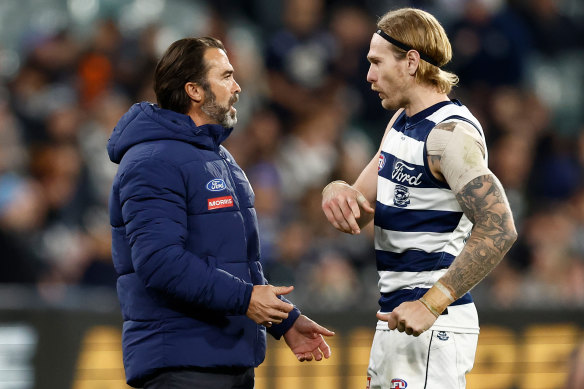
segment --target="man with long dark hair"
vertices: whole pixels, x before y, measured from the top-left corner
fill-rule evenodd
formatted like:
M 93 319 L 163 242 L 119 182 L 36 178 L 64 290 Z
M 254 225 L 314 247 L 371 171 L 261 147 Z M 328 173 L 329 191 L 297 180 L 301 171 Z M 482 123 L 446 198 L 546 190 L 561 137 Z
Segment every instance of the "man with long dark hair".
M 120 119 L 108 143 L 109 158 L 119 166 L 110 197 L 113 260 L 118 274 L 117 288 L 123 315 L 123 344 L 124 364 L 128 385 L 153 389 L 254 388 L 254 370 L 265 358 L 266 330 L 277 339 L 282 336 L 300 361 L 327 358 L 331 351 L 322 337 L 334 334 L 304 316 L 282 296 L 294 288 L 268 285 L 261 268 L 257 221 L 254 206 L 254 194 L 244 173 L 221 143 L 228 137 L 237 121 L 235 105 L 241 92 L 224 47 L 218 39 L 206 37 L 182 39 L 172 44 L 157 64 L 154 87 L 159 105 L 144 103 L 136 104 Z

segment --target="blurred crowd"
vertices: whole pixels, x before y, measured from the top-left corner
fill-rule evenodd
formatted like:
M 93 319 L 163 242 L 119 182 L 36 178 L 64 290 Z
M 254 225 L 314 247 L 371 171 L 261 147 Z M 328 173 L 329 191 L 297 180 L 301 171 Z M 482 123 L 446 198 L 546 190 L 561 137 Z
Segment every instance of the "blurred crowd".
M 500 178 L 511 203 L 519 233 L 519 241 L 495 271 L 474 290 L 478 306 L 584 306 L 584 19 L 584 7 L 577 1 L 545 0 L 467 0 L 379 1 L 286 0 L 198 1 L 147 0 L 123 1 L 125 14 L 107 8 L 108 1 L 52 1 L 65 10 L 50 29 L 24 25 L 9 49 L 0 39 L 0 283 L 33 285 L 45 299 L 58 299 L 60 287 L 74 286 L 115 288 L 116 276 L 111 262 L 108 197 L 116 166 L 108 160 L 105 145 L 116 122 L 135 101 L 153 101 L 152 74 L 159 55 L 174 40 L 187 35 L 212 35 L 224 41 L 242 91 L 238 105 L 239 124 L 225 144 L 246 172 L 255 191 L 265 273 L 273 285 L 296 285 L 292 299 L 302 307 L 332 311 L 375 306 L 378 297 L 372 225 L 357 236 L 343 235 L 328 224 L 320 208 L 322 188 L 334 178 L 352 182 L 375 153 L 392 112 L 386 112 L 366 81 L 368 45 L 378 17 L 391 8 L 414 5 L 434 13 L 444 25 L 453 44 L 454 60 L 446 67 L 460 76 L 461 81 L 450 97 L 461 99 L 481 121 L 487 137 L 490 169 Z M 7 1 L 0 9 L 5 22 L 25 11 L 28 1 Z M 149 16 L 153 8 L 163 17 Z

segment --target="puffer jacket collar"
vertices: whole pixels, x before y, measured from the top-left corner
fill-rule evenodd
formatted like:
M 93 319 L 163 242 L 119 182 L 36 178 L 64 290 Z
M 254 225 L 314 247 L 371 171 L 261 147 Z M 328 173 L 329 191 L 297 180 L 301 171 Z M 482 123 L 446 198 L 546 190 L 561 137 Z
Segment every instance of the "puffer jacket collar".
M 220 144 L 229 136 L 233 129 L 216 124 L 209 124 L 198 126 L 194 123 L 190 116 L 161 108 L 152 103 L 142 102 L 133 105 L 130 109 L 119 121 L 114 129 L 107 146 L 108 154 L 112 162 L 119 163 L 128 149 L 137 144 L 149 141 L 162 140 L 176 140 L 183 141 L 204 149 L 217 150 Z

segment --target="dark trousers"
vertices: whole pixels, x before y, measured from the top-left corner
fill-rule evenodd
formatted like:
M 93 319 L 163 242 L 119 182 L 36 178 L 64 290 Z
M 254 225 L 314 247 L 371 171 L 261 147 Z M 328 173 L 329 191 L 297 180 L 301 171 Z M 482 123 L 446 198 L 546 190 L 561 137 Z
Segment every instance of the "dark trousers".
M 189 368 L 185 369 L 167 370 L 156 375 L 145 383 L 144 389 L 254 389 L 254 368 L 217 368 L 207 369 Z

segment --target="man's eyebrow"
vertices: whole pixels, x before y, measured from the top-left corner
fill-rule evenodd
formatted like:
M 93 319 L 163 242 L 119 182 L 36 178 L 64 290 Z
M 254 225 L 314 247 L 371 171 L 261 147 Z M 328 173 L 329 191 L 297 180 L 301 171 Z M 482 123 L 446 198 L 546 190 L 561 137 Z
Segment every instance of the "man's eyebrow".
M 372 63 L 375 63 L 380 61 L 380 58 L 376 56 L 370 55 L 368 55 L 367 58 L 368 61 Z
M 230 75 L 234 73 L 234 70 L 232 69 L 228 69 L 230 70 L 225 70 L 222 74 L 223 76 L 227 76 Z

